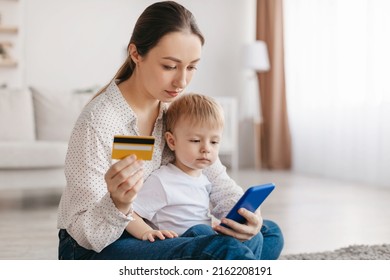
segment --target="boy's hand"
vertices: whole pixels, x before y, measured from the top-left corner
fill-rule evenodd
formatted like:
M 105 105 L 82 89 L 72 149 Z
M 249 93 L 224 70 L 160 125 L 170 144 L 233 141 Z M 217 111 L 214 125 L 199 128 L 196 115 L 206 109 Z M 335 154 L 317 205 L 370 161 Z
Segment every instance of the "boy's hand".
M 173 238 L 178 237 L 178 234 L 175 232 L 171 230 L 152 230 L 144 233 L 142 237 L 142 240 L 149 240 L 150 242 L 154 242 L 156 237 L 160 239 L 160 240 L 164 240 L 166 238 Z

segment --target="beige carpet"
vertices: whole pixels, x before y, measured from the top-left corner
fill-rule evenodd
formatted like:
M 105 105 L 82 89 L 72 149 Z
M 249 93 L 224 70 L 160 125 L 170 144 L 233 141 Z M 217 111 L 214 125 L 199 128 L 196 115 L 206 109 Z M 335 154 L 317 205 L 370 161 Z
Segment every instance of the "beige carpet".
M 278 259 L 285 260 L 390 260 L 390 244 L 382 244 L 380 245 L 353 245 L 335 250 L 336 251 L 327 251 L 315 253 L 307 253 L 297 254 L 283 255 Z

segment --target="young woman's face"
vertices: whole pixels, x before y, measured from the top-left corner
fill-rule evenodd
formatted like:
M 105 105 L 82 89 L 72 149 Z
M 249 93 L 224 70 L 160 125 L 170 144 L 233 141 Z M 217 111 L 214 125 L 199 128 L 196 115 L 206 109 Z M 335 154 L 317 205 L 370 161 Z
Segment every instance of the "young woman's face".
M 167 144 L 169 145 L 170 149 L 174 151 L 175 155 L 175 165 L 185 172 L 190 175 L 199 175 L 201 170 L 213 164 L 217 159 L 220 145 L 220 141 L 222 137 L 222 128 L 215 128 L 205 125 L 196 125 L 194 126 L 189 122 L 180 118 L 173 133 L 167 132 L 166 135 Z
M 157 45 L 149 51 L 147 55 L 140 58 L 137 68 L 137 75 L 139 75 L 143 88 L 154 98 L 166 102 L 170 102 L 179 95 L 182 90 L 189 84 L 196 69 L 197 63 L 200 61 L 202 45 L 198 36 L 194 34 L 183 32 L 172 32 L 162 37 Z

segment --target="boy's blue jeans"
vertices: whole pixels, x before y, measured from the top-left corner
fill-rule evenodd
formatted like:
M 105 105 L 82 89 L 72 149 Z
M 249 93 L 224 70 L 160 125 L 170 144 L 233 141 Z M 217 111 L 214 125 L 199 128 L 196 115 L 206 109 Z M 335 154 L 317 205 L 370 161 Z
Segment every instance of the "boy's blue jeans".
M 88 250 L 78 245 L 76 241 L 63 229 L 59 231 L 59 259 L 66 259 L 70 260 L 81 259 L 99 259 L 150 260 L 154 259 L 177 260 L 181 259 L 186 260 L 194 259 L 197 260 L 232 260 L 277 259 L 282 251 L 284 240 L 280 228 L 273 222 L 268 220 L 264 220 L 260 233 L 248 241 L 242 242 L 232 237 L 216 234 L 210 226 L 204 225 L 198 225 L 194 226 L 188 230 L 181 236 L 177 238 L 161 240 L 157 240 L 153 242 L 139 240 L 124 232 L 118 240 L 108 246 L 99 253 L 92 250 Z

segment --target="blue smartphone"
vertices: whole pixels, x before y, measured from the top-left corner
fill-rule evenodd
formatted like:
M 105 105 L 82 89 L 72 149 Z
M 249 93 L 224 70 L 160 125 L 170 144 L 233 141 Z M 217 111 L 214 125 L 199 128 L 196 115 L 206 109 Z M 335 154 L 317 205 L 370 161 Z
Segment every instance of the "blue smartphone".
M 240 208 L 244 208 L 254 213 L 257 209 L 274 189 L 275 185 L 272 183 L 265 184 L 249 187 L 246 191 L 227 215 L 226 218 L 230 219 L 242 224 L 246 222 L 246 219 L 237 213 Z M 228 227 L 222 223 L 223 226 Z

